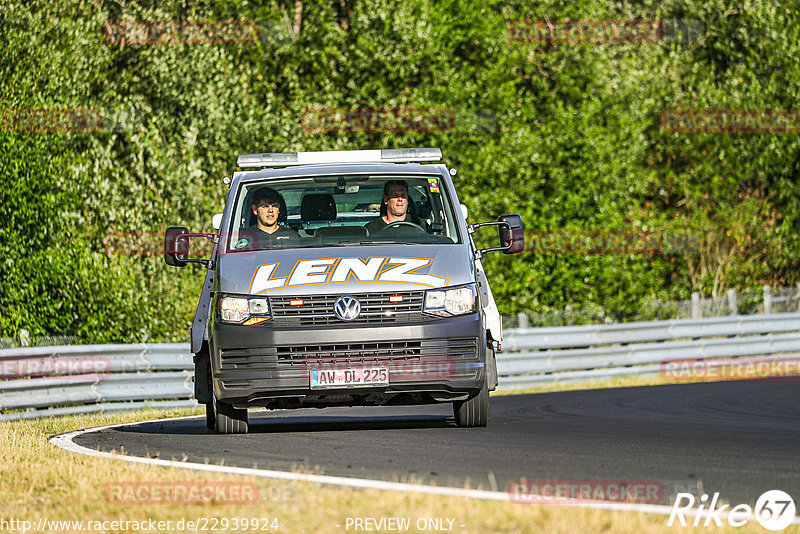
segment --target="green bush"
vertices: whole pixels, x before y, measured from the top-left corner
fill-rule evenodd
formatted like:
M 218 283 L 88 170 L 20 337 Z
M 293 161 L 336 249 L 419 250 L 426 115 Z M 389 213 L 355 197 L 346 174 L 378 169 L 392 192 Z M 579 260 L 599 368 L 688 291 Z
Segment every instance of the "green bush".
M 501 313 L 549 314 L 571 307 L 592 310 L 592 316 L 625 320 L 648 314 L 647 302 L 687 299 L 693 290 L 715 297 L 731 287 L 784 286 L 798 282 L 800 246 L 793 230 L 799 225 L 798 138 L 796 134 L 674 134 L 660 129 L 661 112 L 677 109 L 790 109 L 795 107 L 800 69 L 800 15 L 776 2 L 646 2 L 640 5 L 555 1 L 530 2 L 304 1 L 298 28 L 294 2 L 251 3 L 210 0 L 205 2 L 65 3 L 5 1 L 0 7 L 0 110 L 101 109 L 120 125 L 94 132 L 19 132 L 5 125 L 0 132 L 0 197 L 0 336 L 14 336 L 23 327 L 38 335 L 75 335 L 83 342 L 186 339 L 203 275 L 203 268 L 169 269 L 155 253 L 165 226 L 182 224 L 196 231 L 209 230 L 211 215 L 221 210 L 227 190 L 220 180 L 233 169 L 236 154 L 247 152 L 417 146 L 441 146 L 474 222 L 493 219 L 501 213 L 519 212 L 531 232 L 691 233 L 690 251 L 614 254 L 541 253 L 531 249 L 518 256 L 488 255 L 485 261 Z M 231 20 L 259 22 L 258 39 L 251 43 L 147 45 L 107 42 L 103 24 L 118 21 Z M 516 20 L 663 20 L 667 31 L 663 40 L 645 43 L 530 43 L 511 40 L 508 29 Z M 455 125 L 442 131 L 376 132 L 318 132 L 303 125 L 305 114 L 325 108 L 430 109 L 455 117 Z M 496 242 L 495 233 L 485 230 L 475 237 L 484 245 Z M 133 246 L 108 246 L 128 239 Z

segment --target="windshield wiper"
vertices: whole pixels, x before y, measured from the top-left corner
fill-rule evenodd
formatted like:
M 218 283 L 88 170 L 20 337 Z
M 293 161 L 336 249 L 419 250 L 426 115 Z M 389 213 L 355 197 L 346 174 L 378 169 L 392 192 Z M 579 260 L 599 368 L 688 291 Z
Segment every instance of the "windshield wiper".
M 339 241 L 341 242 L 323 243 L 315 245 L 319 247 L 340 246 L 350 246 L 373 245 L 377 245 L 396 244 L 411 245 L 419 243 L 413 243 L 397 241 L 363 241 L 359 242 L 347 241 Z
M 362 241 L 358 244 L 363 245 L 378 245 L 395 244 L 410 245 L 421 244 L 419 243 L 412 242 L 396 241 Z
M 425 242 L 386 241 L 362 241 L 358 242 L 352 241 L 341 241 L 343 242 L 319 243 L 308 243 L 288 245 L 265 245 L 257 248 L 249 249 L 234 249 L 227 251 L 229 253 L 252 252 L 270 250 L 289 250 L 303 248 L 345 247 L 352 246 L 371 246 L 394 245 L 411 245 L 430 244 Z
M 263 245 L 258 247 L 242 249 L 232 249 L 228 250 L 228 253 L 250 252 L 254 252 L 268 250 L 284 250 L 298 248 L 307 248 L 318 247 L 320 244 L 309 244 L 303 243 L 301 244 L 282 244 L 278 245 L 270 244 Z

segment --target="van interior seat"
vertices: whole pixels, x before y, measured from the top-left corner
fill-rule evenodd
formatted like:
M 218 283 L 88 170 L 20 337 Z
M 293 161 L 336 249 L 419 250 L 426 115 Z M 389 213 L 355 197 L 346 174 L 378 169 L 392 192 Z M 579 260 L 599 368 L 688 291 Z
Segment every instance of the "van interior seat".
M 316 237 L 362 237 L 366 236 L 366 229 L 362 226 L 330 226 L 330 222 L 337 220 L 337 209 L 334 198 L 331 194 L 319 193 L 305 195 L 301 202 L 301 220 L 307 224 L 306 232 L 311 233 L 308 229 L 308 223 L 315 221 L 326 221 L 328 225 L 316 229 L 313 234 Z
M 334 226 L 332 227 L 321 227 L 316 230 L 315 236 L 322 237 L 366 237 L 367 233 L 366 228 L 362 226 Z
M 301 220 L 307 223 L 313 221 L 324 221 L 331 222 L 337 218 L 337 211 L 335 201 L 331 194 L 322 193 L 306 194 L 302 199 L 301 204 Z

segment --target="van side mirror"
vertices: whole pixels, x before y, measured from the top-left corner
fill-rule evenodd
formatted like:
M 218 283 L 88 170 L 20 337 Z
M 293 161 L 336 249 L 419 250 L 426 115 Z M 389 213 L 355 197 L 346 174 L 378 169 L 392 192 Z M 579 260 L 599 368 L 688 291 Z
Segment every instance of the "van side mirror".
M 524 251 L 524 227 L 521 217 L 517 214 L 506 214 L 499 217 L 497 222 L 491 222 L 474 224 L 468 225 L 468 229 L 471 234 L 475 232 L 478 228 L 486 226 L 498 226 L 501 247 L 483 249 L 476 250 L 476 259 L 482 258 L 485 253 L 493 251 L 502 251 L 506 254 L 514 254 Z
M 524 226 L 520 215 L 516 214 L 506 214 L 500 216 L 497 221 L 507 223 L 507 225 L 499 225 L 499 234 L 501 246 L 506 249 L 502 251 L 506 254 L 515 254 L 524 251 Z
M 168 227 L 165 233 L 164 255 L 165 261 L 168 265 L 178 267 L 184 267 L 187 263 L 189 253 L 188 246 L 188 238 L 184 235 L 189 233 L 188 228 L 182 227 Z
M 164 258 L 166 263 L 171 266 L 179 267 L 183 267 L 190 263 L 199 263 L 203 264 L 208 268 L 212 268 L 214 264 L 213 260 L 209 259 L 189 259 L 189 238 L 194 237 L 202 237 L 210 240 L 214 243 L 217 243 L 219 238 L 218 234 L 202 233 L 190 233 L 186 227 L 168 227 L 165 232 L 164 249 Z

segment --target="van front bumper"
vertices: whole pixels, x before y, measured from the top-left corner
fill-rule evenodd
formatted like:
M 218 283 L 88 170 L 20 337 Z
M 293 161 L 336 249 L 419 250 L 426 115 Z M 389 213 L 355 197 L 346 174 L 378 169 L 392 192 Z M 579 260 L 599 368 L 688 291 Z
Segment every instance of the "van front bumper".
M 348 325 L 304 328 L 274 327 L 269 322 L 256 326 L 230 325 L 217 322 L 213 327 L 211 342 L 212 388 L 218 400 L 240 408 L 262 406 L 273 408 L 286 408 L 312 406 L 411 404 L 463 400 L 477 394 L 486 383 L 486 341 L 480 315 L 476 314 L 450 318 L 435 318 L 423 323 L 399 325 Z M 388 371 L 388 384 L 353 387 L 311 388 L 311 371 L 381 367 Z

